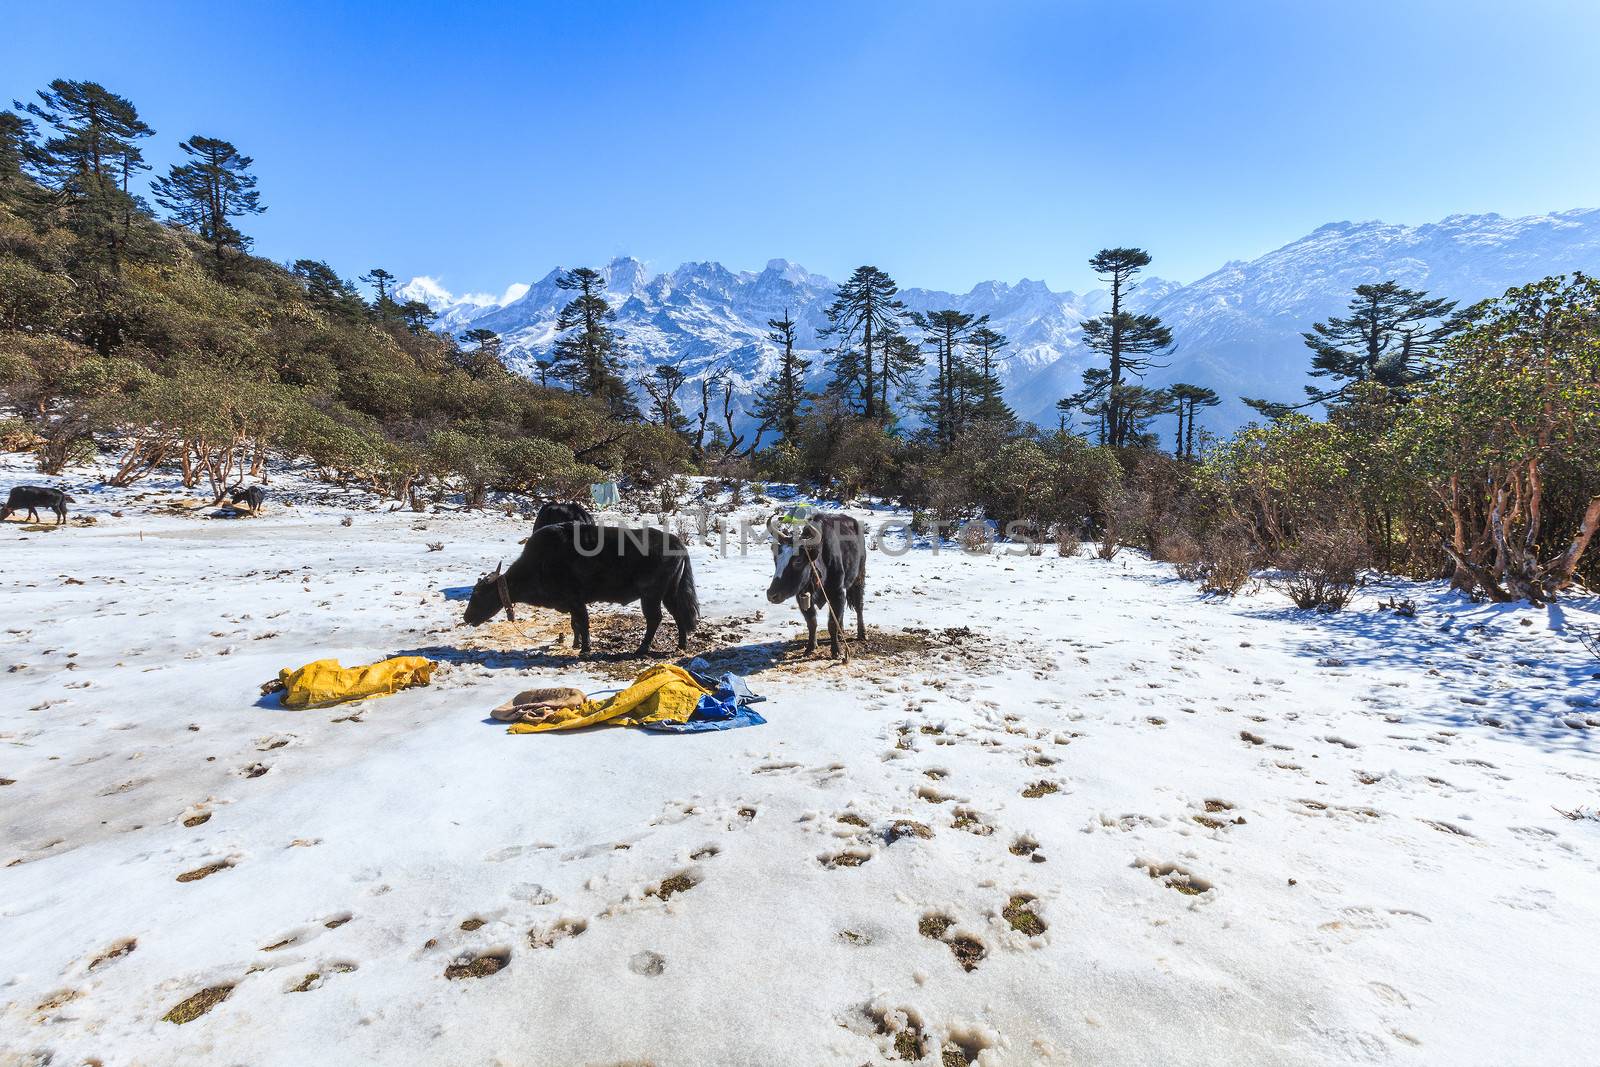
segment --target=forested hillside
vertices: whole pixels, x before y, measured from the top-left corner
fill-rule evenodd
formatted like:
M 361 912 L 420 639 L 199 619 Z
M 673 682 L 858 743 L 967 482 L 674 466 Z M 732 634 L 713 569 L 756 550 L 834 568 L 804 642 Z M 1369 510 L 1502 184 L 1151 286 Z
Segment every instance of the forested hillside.
M 415 312 L 386 296 L 386 271 L 371 273 L 379 295 L 370 300 L 325 263 L 305 257 L 285 267 L 249 254 L 248 216 L 271 206 L 255 189 L 250 159 L 224 140 L 197 136 L 182 145 L 189 160 L 150 185 L 154 205 L 131 191 L 145 166 L 140 145 L 152 136 L 132 103 L 92 83 L 57 81 L 22 111 L 0 114 L 0 387 L 21 418 L 8 427 L 11 438 L 37 439 L 41 470 L 50 473 L 103 449 L 116 457 L 116 482 L 127 485 L 161 464 L 180 464 L 191 482 L 217 494 L 239 475 L 258 474 L 269 452 L 305 457 L 336 478 L 359 481 L 401 499 L 455 492 L 479 503 L 490 488 L 565 495 L 610 472 L 649 482 L 686 468 L 688 450 L 677 437 L 640 421 L 615 422 L 604 405 L 566 391 L 543 388 L 504 370 L 490 345 L 463 345 L 430 332 Z

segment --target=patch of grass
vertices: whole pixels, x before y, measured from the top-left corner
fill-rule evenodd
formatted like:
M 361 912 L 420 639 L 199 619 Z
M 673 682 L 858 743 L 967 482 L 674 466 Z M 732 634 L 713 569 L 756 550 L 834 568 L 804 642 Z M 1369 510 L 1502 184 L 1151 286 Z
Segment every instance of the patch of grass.
M 176 1005 L 162 1017 L 164 1021 L 179 1025 L 185 1024 L 205 1014 L 228 998 L 232 991 L 233 986 L 214 986 L 202 990 Z
M 1046 924 L 1032 911 L 1033 899 L 1019 894 L 1011 897 L 1002 914 L 1013 929 L 1029 937 L 1041 935 L 1047 929 Z
M 203 812 L 184 819 L 183 826 L 191 828 L 201 825 L 209 821 L 212 816 L 212 812 Z
M 1193 821 L 1207 828 L 1214 829 L 1221 829 L 1225 824 L 1223 821 L 1207 815 L 1197 814 L 1191 817 Z
M 672 896 L 689 890 L 697 883 L 685 873 L 680 873 L 663 880 L 656 888 L 647 891 L 646 895 L 656 897 L 663 901 L 669 900 Z
M 460 930 L 467 932 L 472 932 L 481 928 L 486 925 L 485 920 L 477 917 L 473 917 L 463 921 L 460 925 Z
M 1055 783 L 1047 781 L 1039 781 L 1025 788 L 1021 794 L 1024 798 L 1038 798 L 1059 792 L 1059 788 Z
M 447 966 L 443 974 L 447 979 L 456 980 L 489 976 L 498 972 L 509 963 L 509 953 L 488 953 L 476 957 L 464 958 Z
M 837 821 L 849 825 L 865 828 L 869 825 L 868 821 L 858 814 L 851 812 L 846 812 L 837 816 Z
M 954 920 L 947 916 L 937 914 L 925 916 L 919 921 L 918 930 L 921 935 L 936 940 L 942 940 L 950 928 L 954 924 Z
M 914 1028 L 909 1027 L 896 1033 L 894 1040 L 894 1048 L 897 1055 L 901 1060 L 914 1061 L 922 1059 L 925 1051 L 921 1032 Z
M 965 1067 L 972 1062 L 963 1050 L 956 1046 L 946 1045 L 942 1048 L 940 1062 L 942 1067 Z
M 322 976 L 320 972 L 310 972 L 298 984 L 290 988 L 289 992 L 302 992 L 309 991 L 315 983 L 319 981 Z
M 178 875 L 176 881 L 183 883 L 196 881 L 229 868 L 231 864 L 224 862 L 216 862 Z

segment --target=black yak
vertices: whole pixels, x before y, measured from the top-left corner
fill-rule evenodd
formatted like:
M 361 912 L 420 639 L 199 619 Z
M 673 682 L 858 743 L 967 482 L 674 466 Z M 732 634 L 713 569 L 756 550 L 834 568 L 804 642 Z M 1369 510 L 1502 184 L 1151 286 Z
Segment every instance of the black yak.
M 239 485 L 229 489 L 230 504 L 235 507 L 241 504 L 246 505 L 252 514 L 258 512 L 264 501 L 265 495 L 265 488 L 259 485 L 246 488 Z
M 503 573 L 500 567 L 476 582 L 464 614 L 466 625 L 479 626 L 503 609 L 514 622 L 514 605 L 519 603 L 568 612 L 580 655 L 590 653 L 588 604 L 602 602 L 625 604 L 640 600 L 647 627 L 636 655 L 648 653 L 666 608 L 677 626 L 679 651 L 686 651 L 688 638 L 699 621 L 699 608 L 690 559 L 682 541 L 665 531 L 652 528 L 633 529 L 569 522 L 534 530 L 518 559 Z
M 74 498 L 59 489 L 35 486 L 19 486 L 10 490 L 6 503 L 0 510 L 0 522 L 25 509 L 31 522 L 39 523 L 38 508 L 48 508 L 56 514 L 56 525 L 64 524 L 67 519 L 67 504 L 76 502 Z
M 831 658 L 840 655 L 840 635 L 846 603 L 855 610 L 857 639 L 865 639 L 863 612 L 866 549 L 863 529 L 853 517 L 836 514 L 817 514 L 806 519 L 796 529 L 784 529 L 769 519 L 768 527 L 774 536 L 774 576 L 767 592 L 767 599 L 776 605 L 793 596 L 805 618 L 808 631 L 807 653 L 816 652 L 817 599 L 821 598 L 827 611 Z
M 595 519 L 591 512 L 580 503 L 572 502 L 553 501 L 543 504 L 540 508 L 535 519 L 534 529 L 538 530 L 547 526 L 568 522 L 577 522 L 594 525 Z

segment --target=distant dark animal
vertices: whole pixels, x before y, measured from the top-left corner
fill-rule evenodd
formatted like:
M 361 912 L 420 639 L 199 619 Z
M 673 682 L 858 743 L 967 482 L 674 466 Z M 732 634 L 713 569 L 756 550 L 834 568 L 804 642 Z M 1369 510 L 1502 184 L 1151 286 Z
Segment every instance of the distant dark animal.
M 840 655 L 840 635 L 846 603 L 855 610 L 857 639 L 865 639 L 863 615 L 866 546 L 863 529 L 853 517 L 835 514 L 818 514 L 806 520 L 797 529 L 785 529 L 769 521 L 768 527 L 774 536 L 774 576 L 767 592 L 768 601 L 777 604 L 794 597 L 806 621 L 808 630 L 807 653 L 816 652 L 817 600 L 821 598 L 827 611 L 831 658 Z
M 24 509 L 28 512 L 29 521 L 39 523 L 38 508 L 48 508 L 56 514 L 56 525 L 64 524 L 67 519 L 67 504 L 76 502 L 74 498 L 59 489 L 35 486 L 19 486 L 10 490 L 6 503 L 0 510 L 0 522 Z
M 251 513 L 258 512 L 265 499 L 265 489 L 261 486 L 257 485 L 246 488 L 238 485 L 229 490 L 230 503 L 236 507 L 242 503 L 246 505 Z
M 676 622 L 679 651 L 686 651 L 688 638 L 699 621 L 699 608 L 690 559 L 681 540 L 665 531 L 653 528 L 631 529 L 568 521 L 534 530 L 518 559 L 504 572 L 498 567 L 475 584 L 464 614 L 466 625 L 479 626 L 503 609 L 514 622 L 514 603 L 568 612 L 581 656 L 591 652 L 588 604 L 602 602 L 623 604 L 640 601 L 647 628 L 636 654 L 648 653 L 662 618 L 663 604 Z
M 534 529 L 537 530 L 548 526 L 566 522 L 595 523 L 595 519 L 589 510 L 578 502 L 550 502 L 541 506 L 535 519 Z

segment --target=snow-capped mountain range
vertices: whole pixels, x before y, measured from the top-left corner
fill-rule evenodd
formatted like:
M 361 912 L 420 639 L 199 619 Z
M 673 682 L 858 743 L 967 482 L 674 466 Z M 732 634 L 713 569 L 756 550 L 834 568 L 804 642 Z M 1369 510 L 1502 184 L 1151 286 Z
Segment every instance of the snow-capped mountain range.
M 1212 387 L 1226 398 L 1205 420 L 1211 430 L 1230 431 L 1252 414 L 1237 400 L 1241 394 L 1289 400 L 1302 396 L 1310 357 L 1299 336 L 1315 322 L 1341 312 L 1356 284 L 1388 280 L 1468 303 L 1550 274 L 1600 271 L 1600 208 L 1508 219 L 1495 214 L 1457 215 L 1417 227 L 1372 222 L 1334 222 L 1250 262 L 1233 261 L 1188 286 L 1153 276 L 1142 277 L 1130 301 L 1134 310 L 1156 313 L 1173 330 L 1176 348 L 1145 383 L 1156 386 L 1185 381 Z M 768 321 L 789 312 L 798 323 L 801 346 L 814 356 L 836 282 L 778 258 L 761 270 L 733 272 L 714 262 L 690 263 L 653 275 L 639 260 L 619 257 L 602 268 L 631 371 L 637 374 L 660 362 L 675 363 L 693 380 L 725 370 L 745 399 L 774 369 L 778 351 L 766 338 Z M 961 294 L 905 286 L 900 297 L 917 312 L 951 308 L 984 315 L 1012 340 L 1004 371 L 1008 399 L 1020 415 L 1050 427 L 1056 424 L 1055 401 L 1079 388 L 1082 371 L 1098 362 L 1081 344 L 1081 320 L 1107 310 L 1106 291 L 1053 292 L 1042 282 L 1025 279 L 1016 283 L 984 282 Z M 416 277 L 396 292 L 398 300 L 418 299 L 440 313 L 435 329 L 456 333 L 479 326 L 501 333 L 507 366 L 527 374 L 550 351 L 558 309 L 571 295 L 557 287 L 560 267 L 531 285 L 515 283 L 499 298 L 485 294 L 454 297 L 432 277 Z M 810 372 L 820 382 L 826 371 L 817 357 Z

